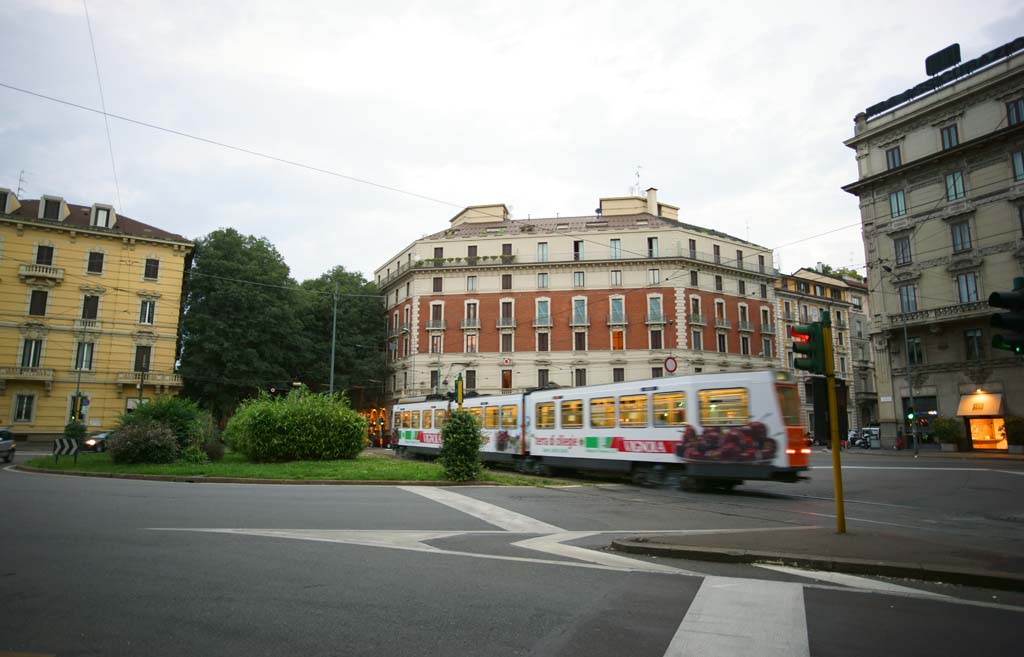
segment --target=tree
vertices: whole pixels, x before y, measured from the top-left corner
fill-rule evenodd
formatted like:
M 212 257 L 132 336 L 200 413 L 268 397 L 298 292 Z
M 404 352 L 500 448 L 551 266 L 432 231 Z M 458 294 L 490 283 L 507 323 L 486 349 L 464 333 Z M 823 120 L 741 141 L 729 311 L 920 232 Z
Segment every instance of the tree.
M 864 277 L 855 270 L 850 268 L 842 267 L 834 268 L 827 264 L 822 264 L 822 273 L 838 277 L 849 277 L 863 282 Z
M 220 421 L 230 415 L 240 400 L 272 385 L 288 387 L 297 373 L 295 354 L 307 349 L 298 315 L 303 305 L 297 285 L 289 276 L 289 268 L 273 245 L 265 239 L 241 234 L 232 227 L 215 231 L 197 240 L 182 297 L 180 371 L 185 382 L 184 393 L 209 409 Z

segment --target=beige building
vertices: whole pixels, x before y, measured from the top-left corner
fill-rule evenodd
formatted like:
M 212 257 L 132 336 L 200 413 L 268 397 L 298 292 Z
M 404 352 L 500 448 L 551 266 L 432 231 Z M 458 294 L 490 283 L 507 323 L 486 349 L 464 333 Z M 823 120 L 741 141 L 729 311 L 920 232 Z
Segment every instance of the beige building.
M 772 307 L 776 272 L 768 249 L 722 233 L 680 222 L 677 207 L 659 201 L 653 188 L 646 195 L 600 199 L 598 211 L 588 216 L 512 219 L 505 205 L 474 206 L 457 213 L 446 229 L 415 241 L 382 265 L 374 274 L 386 301 L 390 363 L 395 371 L 386 385 L 390 399 L 413 398 L 452 389 L 456 375 L 463 374 L 467 389 L 489 394 L 551 385 L 587 385 L 695 372 L 762 368 L 776 364 L 777 349 Z
M 883 443 L 891 444 L 897 433 L 911 430 L 904 416 L 913 399 L 920 433 L 927 434 L 929 421 L 937 415 L 961 418 L 968 438 L 963 447 L 1006 448 L 998 433 L 1005 414 L 1024 414 L 1024 370 L 1012 352 L 991 349 L 989 293 L 1012 288 L 1013 277 L 1021 276 L 1024 251 L 1024 54 L 1013 55 L 1010 44 L 880 104 L 855 116 L 855 135 L 844 143 L 856 152 L 859 179 L 843 188 L 859 198 L 868 271 L 872 339 L 877 353 L 876 378 Z
M 850 402 L 857 424 L 851 424 L 851 428 L 856 429 L 878 425 L 878 397 L 875 380 L 875 360 L 874 351 L 871 341 L 871 317 L 869 288 L 865 282 L 844 275 L 843 279 L 848 288 L 847 292 L 850 303 L 849 320 L 850 357 L 853 367 L 853 391 L 850 397 Z
M 61 434 L 73 415 L 76 395 L 83 397 L 81 418 L 91 432 L 112 428 L 121 414 L 154 395 L 176 392 L 183 382 L 174 371 L 183 267 L 193 245 L 184 238 L 118 214 L 109 204 L 73 205 L 56 196 L 20 201 L 10 190 L 0 189 L 0 426 L 9 426 L 16 436 L 43 438 Z

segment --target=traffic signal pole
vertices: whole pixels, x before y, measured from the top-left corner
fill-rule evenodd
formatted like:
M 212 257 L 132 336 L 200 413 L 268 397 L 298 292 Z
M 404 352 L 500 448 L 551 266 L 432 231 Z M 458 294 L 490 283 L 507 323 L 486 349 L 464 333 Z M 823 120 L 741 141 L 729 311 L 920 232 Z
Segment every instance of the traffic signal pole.
M 835 380 L 835 372 L 831 323 L 829 314 L 822 310 L 821 318 L 824 353 L 824 367 L 826 379 L 829 414 L 829 424 L 834 483 L 834 493 L 836 509 L 837 533 L 841 534 L 846 533 L 845 513 L 841 465 L 840 440 L 838 426 L 838 409 Z

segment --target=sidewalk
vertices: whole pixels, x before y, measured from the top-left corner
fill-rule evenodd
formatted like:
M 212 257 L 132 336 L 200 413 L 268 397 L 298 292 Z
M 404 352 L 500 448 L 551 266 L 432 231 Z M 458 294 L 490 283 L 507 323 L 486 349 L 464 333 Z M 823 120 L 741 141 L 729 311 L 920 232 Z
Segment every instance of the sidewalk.
M 923 447 L 919 451 L 919 458 L 983 460 L 1010 461 L 1024 461 L 1024 454 L 1011 454 L 1004 452 L 971 451 L 951 452 L 942 451 L 933 447 Z M 892 449 L 872 449 L 848 448 L 841 451 L 842 456 L 853 455 L 865 455 L 907 457 L 913 458 L 913 449 L 896 450 Z M 817 445 L 813 450 L 817 453 L 830 454 L 832 450 Z
M 781 564 L 805 568 L 864 575 L 875 575 L 916 579 L 1024 592 L 1024 549 L 1007 548 L 1003 551 L 972 548 L 945 542 L 937 533 L 926 540 L 898 533 L 869 530 L 848 530 L 847 534 L 837 534 L 833 528 L 816 528 L 803 531 L 760 531 L 745 533 L 690 535 L 652 535 L 613 540 L 612 549 L 653 556 L 711 561 L 747 563 L 757 562 Z

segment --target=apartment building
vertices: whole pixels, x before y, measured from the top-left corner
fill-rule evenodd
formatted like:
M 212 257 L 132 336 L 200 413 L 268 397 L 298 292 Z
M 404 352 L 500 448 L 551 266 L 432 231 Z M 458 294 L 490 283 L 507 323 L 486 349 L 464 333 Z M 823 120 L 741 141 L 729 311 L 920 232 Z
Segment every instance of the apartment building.
M 844 275 L 842 280 L 847 284 L 850 304 L 848 313 L 850 319 L 849 334 L 854 386 L 850 398 L 858 422 L 850 428 L 860 428 L 878 425 L 878 398 L 875 380 L 875 359 L 871 339 L 871 318 L 869 289 L 864 281 Z
M 937 415 L 962 418 L 967 437 L 965 447 L 1005 449 L 1000 430 L 1005 414 L 1024 414 L 1024 378 L 1019 360 L 1010 352 L 992 349 L 987 298 L 992 291 L 1009 290 L 1024 265 L 1024 52 L 1024 37 L 956 67 L 886 101 L 877 103 L 855 117 L 854 136 L 843 142 L 855 152 L 859 178 L 842 189 L 859 197 L 868 272 L 872 338 L 877 356 L 875 366 L 883 444 L 891 444 L 898 431 L 907 434 L 913 429 L 905 418 L 907 408 L 915 408 L 918 433 L 927 434 L 929 420 Z
M 784 350 L 783 367 L 796 376 L 801 384 L 799 388 L 805 426 L 808 431 L 813 431 L 814 417 L 812 386 L 809 373 L 794 367 L 795 358 L 791 329 L 793 325 L 819 321 L 823 313 L 829 316 L 832 328 L 833 355 L 836 377 L 845 381 L 847 386 L 847 400 L 856 398 L 857 382 L 853 374 L 853 365 L 851 345 L 851 331 L 852 303 L 850 299 L 850 286 L 843 278 L 823 273 L 817 269 L 801 268 L 792 274 L 779 277 L 776 283 L 776 312 L 779 318 L 777 339 Z M 847 421 L 850 428 L 860 427 L 862 419 L 858 411 L 852 404 L 847 404 Z
M 391 400 L 434 394 L 451 389 L 461 373 L 467 390 L 487 394 L 551 386 L 585 385 L 703 371 L 722 371 L 773 366 L 777 353 L 772 311 L 775 276 L 771 250 L 725 234 L 678 221 L 678 208 L 659 201 L 653 187 L 643 196 L 602 198 L 593 216 L 513 219 L 503 204 L 468 207 L 451 219 L 448 228 L 413 242 L 374 272 L 384 296 L 389 339 L 388 352 L 393 372 L 386 386 Z
M 110 204 L 74 205 L 57 196 L 20 200 L 10 190 L 0 189 L 0 420 L 18 436 L 41 438 L 59 435 L 72 416 L 76 394 L 83 398 L 81 418 L 92 432 L 113 428 L 118 416 L 154 395 L 172 393 L 182 385 L 174 371 L 183 267 L 193 245 L 183 237 L 118 214 Z

